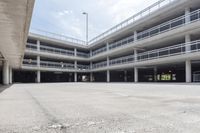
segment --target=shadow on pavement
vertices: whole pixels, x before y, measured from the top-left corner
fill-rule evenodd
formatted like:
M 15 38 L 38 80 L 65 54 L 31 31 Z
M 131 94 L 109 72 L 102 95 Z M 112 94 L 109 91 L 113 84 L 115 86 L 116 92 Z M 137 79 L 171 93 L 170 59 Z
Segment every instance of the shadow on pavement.
M 1 93 L 12 86 L 13 85 L 3 86 L 4 85 L 0 86 L 0 93 Z

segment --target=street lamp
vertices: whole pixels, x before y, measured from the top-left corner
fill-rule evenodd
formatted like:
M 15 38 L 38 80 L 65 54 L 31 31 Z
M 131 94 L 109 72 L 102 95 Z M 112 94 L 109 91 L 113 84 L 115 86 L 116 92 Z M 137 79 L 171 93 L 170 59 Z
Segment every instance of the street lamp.
M 86 16 L 86 44 L 88 44 L 88 13 L 86 12 L 81 13 Z

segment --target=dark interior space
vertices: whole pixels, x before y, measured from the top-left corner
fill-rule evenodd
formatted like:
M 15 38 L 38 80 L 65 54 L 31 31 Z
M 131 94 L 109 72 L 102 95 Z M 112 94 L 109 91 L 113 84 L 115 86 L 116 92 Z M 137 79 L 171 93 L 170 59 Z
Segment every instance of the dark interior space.
M 35 83 L 36 76 L 36 72 L 32 71 L 28 71 L 14 70 L 13 73 L 13 83 Z
M 56 72 L 41 72 L 41 82 L 45 83 L 52 82 L 73 82 L 74 80 L 74 74 L 72 73 Z
M 107 81 L 107 77 L 106 72 L 96 72 L 94 73 L 93 74 L 94 82 L 106 82 Z

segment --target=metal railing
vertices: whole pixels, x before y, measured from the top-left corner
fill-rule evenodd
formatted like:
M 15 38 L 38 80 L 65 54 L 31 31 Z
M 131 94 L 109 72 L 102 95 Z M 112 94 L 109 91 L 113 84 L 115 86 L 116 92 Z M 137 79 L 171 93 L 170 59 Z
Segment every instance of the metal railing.
M 26 49 L 31 50 L 37 51 L 37 45 L 35 44 L 27 43 L 26 45 Z
M 112 66 L 116 65 L 121 64 L 133 63 L 134 61 L 134 55 L 128 55 L 130 56 L 121 57 L 116 59 L 110 60 L 109 65 Z
M 70 37 L 63 35 L 54 33 L 41 30 L 32 28 L 31 30 L 30 28 L 30 33 L 37 34 L 38 34 L 44 37 L 56 39 L 69 42 L 82 45 L 86 45 L 87 43 L 84 41 Z
M 36 67 L 37 65 L 37 61 L 32 59 L 24 59 L 23 61 L 23 65 L 26 66 Z
M 92 65 L 92 68 L 95 69 L 103 67 L 106 67 L 107 65 L 107 61 L 103 61 L 103 62 L 96 63 Z
M 159 25 L 151 28 L 142 32 L 138 33 L 137 35 L 137 39 L 140 40 L 148 38 L 162 33 L 165 32 L 169 31 L 182 26 L 188 23 L 190 23 L 192 22 L 200 19 L 200 9 L 195 11 L 194 11 L 187 15 L 183 15 L 179 17 L 166 22 Z M 190 20 L 191 21 L 187 22 L 185 20 L 188 16 L 190 19 Z
M 107 47 L 103 47 L 94 51 L 92 51 L 92 56 L 94 56 L 104 52 L 107 51 Z
M 87 58 L 91 57 L 90 56 L 90 54 L 89 53 L 79 52 L 77 50 L 77 56 Z
M 49 68 L 65 69 L 75 69 L 75 68 L 74 64 L 69 63 L 65 63 L 61 62 L 60 63 L 56 62 L 44 61 L 40 61 L 40 67 Z
M 120 47 L 124 45 L 128 44 L 132 42 L 134 42 L 134 35 L 131 36 L 116 42 L 109 45 L 109 49 L 111 50 L 112 49 L 116 49 L 114 48 Z
M 184 43 L 176 45 L 163 48 L 154 50 L 141 53 L 140 52 L 137 56 L 137 61 L 140 62 L 138 61 L 143 61 L 155 59 L 167 57 L 172 56 L 184 54 L 196 52 L 200 51 L 200 40 L 195 40 L 197 41 L 193 41 L 188 43 Z
M 58 54 L 63 55 L 74 56 L 74 51 L 63 49 L 53 47 L 40 45 L 40 51 L 50 53 Z
M 77 69 L 80 70 L 89 70 L 90 68 L 90 66 L 88 65 L 77 65 Z
M 138 20 L 149 15 L 155 11 L 157 11 L 157 10 L 162 8 L 167 5 L 175 1 L 178 1 L 176 0 L 159 0 L 159 1 L 152 5 L 140 12 L 127 19 L 119 24 L 115 26 L 103 33 L 96 37 L 90 41 L 89 40 L 89 44 L 92 44 L 97 41 L 113 33 L 114 32 L 118 31 L 124 28 Z

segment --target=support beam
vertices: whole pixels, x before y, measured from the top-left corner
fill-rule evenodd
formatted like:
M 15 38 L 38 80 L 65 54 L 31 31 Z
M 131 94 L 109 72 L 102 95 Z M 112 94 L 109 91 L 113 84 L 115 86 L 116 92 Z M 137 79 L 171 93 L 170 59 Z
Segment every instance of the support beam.
M 41 41 L 37 40 L 37 51 L 40 51 L 40 42 Z
M 37 74 L 36 83 L 40 83 L 41 81 L 41 73 L 39 69 L 37 72 Z
M 13 83 L 13 79 L 12 81 L 13 77 L 13 71 L 11 67 L 10 66 L 9 73 L 9 84 L 12 84 Z
M 107 51 L 109 51 L 109 43 L 107 43 L 106 46 Z
M 154 82 L 157 82 L 157 67 L 154 67 Z
M 134 60 L 137 61 L 137 55 L 138 53 L 136 49 L 134 49 Z
M 134 41 L 137 41 L 137 31 L 134 31 Z
M 78 49 L 74 48 L 74 55 L 76 58 L 77 54 L 77 50 Z
M 110 72 L 111 71 L 107 70 L 107 81 L 109 84 L 110 80 Z
M 4 75 L 2 75 L 3 79 L 3 85 L 9 85 L 9 64 L 7 60 L 4 60 L 3 63 L 3 70 L 2 74 Z
M 107 68 L 109 65 L 109 60 L 110 60 L 108 56 L 107 57 Z
M 185 67 L 186 65 L 185 70 L 186 77 L 185 75 L 186 78 L 186 82 L 188 83 L 191 83 L 192 81 L 192 74 L 191 61 L 190 60 L 186 60 Z
M 37 56 L 37 67 L 40 67 L 40 56 Z
M 190 52 L 191 50 L 191 46 L 189 45 L 188 47 L 188 43 L 191 42 L 191 35 L 187 34 L 186 36 L 185 34 L 185 39 L 186 47 L 185 45 L 186 51 L 186 52 Z
M 90 76 L 90 82 L 93 82 L 93 73 L 91 71 Z
M 74 75 L 74 82 L 77 82 L 77 72 L 75 72 Z
M 190 23 L 191 19 L 190 18 L 190 8 L 185 8 L 185 23 Z
M 134 69 L 134 82 L 137 83 L 138 81 L 138 68 L 136 66 Z
M 124 82 L 127 82 L 127 71 L 124 71 Z

